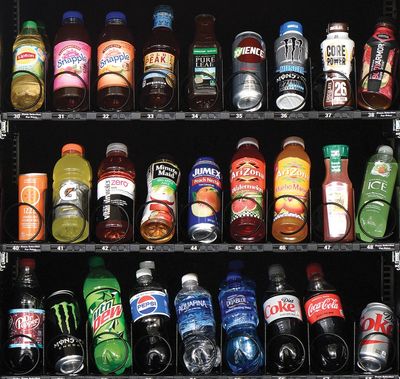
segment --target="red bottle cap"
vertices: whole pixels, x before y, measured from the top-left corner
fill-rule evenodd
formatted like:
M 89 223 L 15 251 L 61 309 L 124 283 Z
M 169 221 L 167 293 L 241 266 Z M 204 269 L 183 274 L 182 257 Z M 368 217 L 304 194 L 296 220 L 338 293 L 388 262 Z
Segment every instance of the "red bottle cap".
M 318 263 L 309 263 L 306 269 L 307 275 L 308 280 L 312 280 L 311 279 L 314 275 L 318 274 L 322 275 L 323 273 L 323 271 L 321 265 Z
M 19 263 L 19 267 L 28 267 L 32 269 L 35 269 L 36 265 L 35 260 L 31 258 L 22 258 L 24 259 L 20 259 Z

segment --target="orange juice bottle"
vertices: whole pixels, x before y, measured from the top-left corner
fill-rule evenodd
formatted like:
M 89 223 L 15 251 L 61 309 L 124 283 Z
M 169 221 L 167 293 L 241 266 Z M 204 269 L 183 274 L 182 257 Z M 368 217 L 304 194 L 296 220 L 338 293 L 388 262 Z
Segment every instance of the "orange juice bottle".
M 308 155 L 305 150 L 305 145 L 303 139 L 293 136 L 286 138 L 283 142 L 283 149 L 276 159 L 274 171 L 274 213 L 272 227 L 272 234 L 275 239 L 281 242 L 288 243 L 294 243 L 303 241 L 308 235 L 307 213 L 308 211 L 308 201 L 310 182 L 310 173 L 311 163 Z

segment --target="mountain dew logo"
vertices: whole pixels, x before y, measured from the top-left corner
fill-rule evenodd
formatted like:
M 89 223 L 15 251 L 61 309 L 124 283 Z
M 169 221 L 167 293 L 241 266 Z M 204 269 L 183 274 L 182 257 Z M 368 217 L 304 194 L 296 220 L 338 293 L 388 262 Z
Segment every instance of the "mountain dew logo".
M 73 325 L 72 331 L 78 329 L 77 311 L 75 303 L 61 302 L 51 307 L 54 311 L 57 319 L 57 323 L 61 331 L 65 333 L 65 329 L 63 328 L 63 324 L 65 324 L 67 333 L 71 335 L 71 325 Z

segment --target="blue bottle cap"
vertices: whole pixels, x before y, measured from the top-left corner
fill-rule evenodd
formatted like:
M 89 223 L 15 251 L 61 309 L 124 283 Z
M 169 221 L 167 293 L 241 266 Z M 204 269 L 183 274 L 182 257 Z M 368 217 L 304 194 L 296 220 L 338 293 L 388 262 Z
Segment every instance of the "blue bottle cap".
M 153 16 L 153 28 L 162 27 L 172 29 L 173 13 L 173 12 L 172 8 L 168 5 L 160 5 L 155 8 Z
M 74 18 L 80 20 L 82 23 L 83 21 L 83 16 L 81 12 L 77 11 L 66 11 L 63 15 L 63 21 L 69 19 Z
M 167 5 L 160 5 L 156 7 L 154 11 L 154 15 L 158 13 L 168 13 L 173 19 L 173 11 L 171 6 Z
M 110 20 L 115 20 L 113 19 L 121 20 L 125 25 L 127 22 L 126 16 L 124 13 L 117 11 L 112 11 L 108 13 L 107 14 L 105 19 L 107 24 Z
M 297 32 L 301 34 L 303 34 L 303 28 L 301 23 L 294 21 L 289 21 L 287 22 L 286 22 L 280 26 L 280 36 L 281 36 L 286 33 L 291 32 Z

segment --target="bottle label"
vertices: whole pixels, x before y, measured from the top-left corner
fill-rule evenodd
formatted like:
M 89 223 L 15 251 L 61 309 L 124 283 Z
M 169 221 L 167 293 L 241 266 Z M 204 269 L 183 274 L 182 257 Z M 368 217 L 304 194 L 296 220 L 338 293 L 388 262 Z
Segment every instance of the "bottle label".
M 235 220 L 242 217 L 251 217 L 263 220 L 264 210 L 265 176 L 265 163 L 258 159 L 246 157 L 248 158 L 240 158 L 234 161 L 231 166 L 230 176 L 231 190 L 231 197 L 232 201 L 231 210 L 231 223 Z
M 9 348 L 33 348 L 37 347 L 43 349 L 43 332 L 45 315 L 45 311 L 41 309 L 11 309 L 8 313 L 8 325 L 10 340 Z M 14 338 L 12 337 L 18 335 L 20 336 Z M 23 336 L 31 337 L 29 338 L 24 338 Z
M 113 40 L 111 41 L 107 41 L 99 45 L 97 50 L 98 72 L 98 76 L 106 74 L 99 79 L 97 89 L 100 90 L 104 88 L 113 86 L 128 87 L 128 82 L 130 87 L 133 87 L 134 57 L 135 51 L 133 45 L 128 42 L 120 40 Z M 110 74 L 115 73 L 122 75 L 122 76 Z
M 69 87 L 86 88 L 88 92 L 90 88 L 89 83 L 90 70 L 91 48 L 87 43 L 81 41 L 69 40 L 58 43 L 54 48 L 54 75 L 65 72 L 69 72 L 64 74 L 60 74 L 54 81 L 54 91 L 55 91 L 61 88 Z M 77 75 L 68 74 L 71 72 Z
M 270 298 L 265 301 L 263 307 L 264 313 L 264 317 L 267 324 L 269 324 L 279 319 L 284 318 L 295 318 L 302 321 L 302 314 L 300 302 L 296 296 L 290 295 L 284 294 L 286 295 L 280 295 L 274 296 Z
M 193 77 L 195 90 L 207 89 L 211 87 L 216 87 L 217 83 L 216 82 L 217 69 L 216 67 L 218 56 L 218 48 L 214 47 L 210 48 L 193 48 L 193 69 L 194 67 Z
M 58 193 L 55 194 L 53 202 L 53 207 L 59 206 L 58 207 L 54 209 L 54 218 L 74 217 L 88 219 L 89 197 L 89 187 L 81 182 L 73 180 L 66 180 L 61 183 Z M 74 205 L 69 207 L 69 204 Z M 58 206 L 59 204 L 63 205 Z
M 169 309 L 168 304 L 168 296 L 165 292 L 161 291 L 153 290 L 148 291 L 144 291 L 134 295 L 130 299 L 131 312 L 133 321 L 135 322 L 141 319 L 150 315 L 155 316 L 157 315 L 162 316 L 170 317 Z
M 338 182 L 333 182 L 326 185 L 325 190 L 325 197 L 327 203 L 334 203 L 342 205 L 343 208 L 333 204 L 326 205 L 327 209 L 328 226 L 329 236 L 336 238 L 343 237 L 348 232 L 349 228 L 349 224 L 351 221 L 352 215 L 347 214 L 345 210 L 349 211 L 348 210 L 349 199 L 348 198 L 348 186 L 346 183 Z
M 13 73 L 21 70 L 28 71 L 36 75 L 40 81 L 44 82 L 45 72 L 45 68 L 46 54 L 40 47 L 36 46 L 27 45 L 23 45 L 16 48 L 14 52 Z M 25 73 L 18 73 L 13 76 L 14 79 L 22 75 L 28 75 Z
M 143 88 L 149 85 L 159 88 L 160 86 L 163 87 L 167 85 L 172 88 L 175 88 L 176 84 L 175 67 L 175 56 L 171 54 L 164 51 L 154 51 L 144 56 L 144 76 L 143 80 L 142 87 Z
M 127 340 L 124 315 L 121 300 L 120 292 L 112 289 L 103 289 L 101 290 L 94 291 L 87 296 L 86 301 L 88 309 L 88 316 L 92 329 L 95 346 L 102 342 L 120 337 Z
M 311 325 L 320 320 L 325 318 L 332 317 L 336 317 L 345 318 L 342 307 L 341 301 L 339 296 L 333 293 L 323 293 L 315 296 L 306 301 L 305 305 L 305 309 L 308 321 Z
M 310 175 L 310 164 L 302 159 L 294 157 L 279 159 L 275 166 L 274 197 L 275 199 L 280 198 L 275 202 L 275 206 L 273 222 L 285 217 L 297 218 L 303 222 L 306 218 L 306 210 L 305 206 L 308 206 L 308 198 Z M 288 195 L 293 196 L 294 197 L 280 197 Z
M 176 305 L 176 310 L 178 321 L 178 326 L 181 336 L 189 332 L 196 331 L 204 327 L 215 327 L 215 322 L 213 314 L 213 309 L 210 297 L 202 293 L 201 295 L 189 296 Z
M 99 218 L 98 222 L 109 220 L 121 220 L 129 222 L 132 226 L 133 218 L 133 214 L 135 195 L 135 185 L 133 181 L 120 176 L 113 176 L 99 180 L 97 188 L 97 199 L 99 205 L 103 205 L 102 212 L 98 212 Z M 126 214 L 122 211 L 125 210 Z

